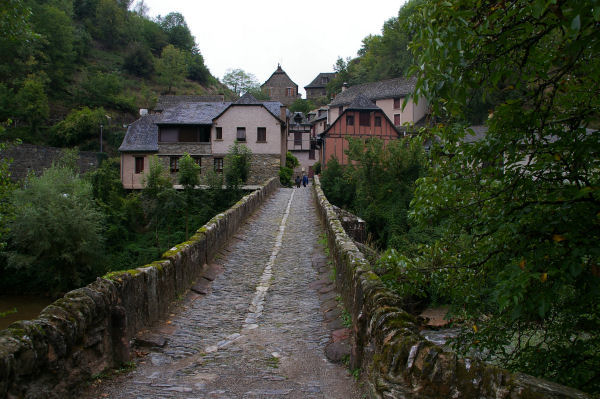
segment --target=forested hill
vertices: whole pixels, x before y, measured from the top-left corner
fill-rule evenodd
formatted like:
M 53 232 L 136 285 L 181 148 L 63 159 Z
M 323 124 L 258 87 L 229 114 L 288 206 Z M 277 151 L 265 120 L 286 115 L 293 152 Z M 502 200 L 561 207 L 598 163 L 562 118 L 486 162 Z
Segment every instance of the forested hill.
M 155 19 L 149 18 L 142 1 L 133 7 L 131 0 L 3 0 L 0 4 L 0 120 L 7 128 L 2 139 L 19 138 L 27 142 L 60 146 L 78 146 L 82 149 L 97 150 L 99 125 L 104 125 L 109 150 L 119 146 L 124 124 L 135 119 L 139 108 L 151 108 L 159 94 L 209 94 L 224 93 L 227 97 L 231 94 L 206 68 L 200 48 L 181 14 L 175 12 Z

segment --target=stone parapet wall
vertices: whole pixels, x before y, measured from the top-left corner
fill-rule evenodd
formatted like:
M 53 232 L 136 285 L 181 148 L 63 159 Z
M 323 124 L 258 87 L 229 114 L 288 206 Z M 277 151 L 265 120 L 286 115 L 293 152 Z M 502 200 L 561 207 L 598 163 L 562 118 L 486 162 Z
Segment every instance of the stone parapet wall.
M 157 321 L 166 314 L 172 302 L 185 292 L 202 273 L 206 264 L 211 261 L 222 245 L 233 236 L 245 219 L 254 212 L 279 185 L 278 179 L 271 179 L 259 189 L 246 196 L 225 212 L 214 217 L 189 239 L 166 252 L 160 260 L 146 266 L 124 271 L 110 273 L 85 287 L 70 292 L 43 310 L 37 320 L 14 322 L 9 328 L 0 332 L 0 398 L 59 398 L 72 397 L 81 383 L 108 368 L 118 366 L 130 359 L 130 343 L 137 332 Z
M 592 398 L 583 392 L 524 374 L 511 372 L 473 359 L 463 358 L 428 341 L 419 334 L 416 319 L 399 307 L 401 299 L 385 287 L 351 239 L 346 233 L 332 206 L 328 201 L 321 188 L 319 179 L 316 175 L 314 187 L 318 211 L 327 231 L 328 245 L 336 268 L 336 285 L 352 318 L 352 348 L 350 366 L 355 369 L 359 368 L 365 373 L 371 395 L 375 398 L 514 398 L 542 399 Z
M 21 144 L 17 145 L 10 145 L 4 150 L 0 152 L 0 159 L 12 159 L 9 169 L 11 175 L 11 179 L 17 181 L 26 177 L 30 173 L 40 176 L 44 170 L 50 167 L 52 163 L 58 160 L 62 157 L 64 149 L 55 147 L 43 146 L 28 144 Z M 79 152 L 78 164 L 80 172 L 84 173 L 97 168 L 99 163 L 98 153 L 87 151 Z

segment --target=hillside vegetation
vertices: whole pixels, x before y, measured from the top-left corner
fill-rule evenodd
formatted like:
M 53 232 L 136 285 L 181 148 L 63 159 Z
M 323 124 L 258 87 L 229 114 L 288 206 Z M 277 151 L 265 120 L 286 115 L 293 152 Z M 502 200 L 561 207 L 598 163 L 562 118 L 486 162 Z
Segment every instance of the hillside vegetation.
M 98 150 L 99 125 L 105 125 L 106 148 L 113 150 L 119 145 L 124 132 L 123 125 L 135 120 L 139 108 L 151 108 L 160 94 L 231 94 L 210 72 L 204 63 L 203 56 L 182 15 L 176 12 L 150 20 L 142 1 L 132 9 L 130 0 L 5 0 L 0 6 L 0 122 L 8 122 L 4 138 L 18 138 L 30 143 L 60 146 L 78 146 L 82 149 Z

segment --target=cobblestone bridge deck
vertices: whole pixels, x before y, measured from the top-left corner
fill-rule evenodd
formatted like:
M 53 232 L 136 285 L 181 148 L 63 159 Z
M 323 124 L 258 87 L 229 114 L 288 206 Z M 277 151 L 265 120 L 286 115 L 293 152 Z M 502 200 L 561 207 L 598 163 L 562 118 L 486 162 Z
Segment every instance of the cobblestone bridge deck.
M 215 260 L 211 270 L 220 272 L 212 282 L 195 288 L 206 295 L 191 292 L 175 308 L 169 318 L 150 332 L 168 338 L 165 347 L 137 348 L 136 368 L 131 372 L 97 381 L 81 394 L 83 398 L 360 398 L 357 385 L 344 366 L 331 363 L 325 358 L 324 348 L 331 339 L 331 331 L 341 327 L 338 319 L 325 323 L 322 312 L 334 306 L 335 293 L 327 287 L 323 276 L 325 256 L 318 242 L 322 230 L 314 208 L 311 188 L 279 189 L 246 223 L 232 240 L 225 245 Z

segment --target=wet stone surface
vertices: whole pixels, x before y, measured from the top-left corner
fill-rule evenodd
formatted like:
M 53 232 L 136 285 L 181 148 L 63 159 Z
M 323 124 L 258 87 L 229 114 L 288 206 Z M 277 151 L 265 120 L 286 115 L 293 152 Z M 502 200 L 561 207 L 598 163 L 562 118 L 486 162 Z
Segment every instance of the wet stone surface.
M 222 270 L 222 274 L 215 275 L 207 294 L 189 293 L 164 322 L 152 329 L 151 333 L 166 336 L 167 344 L 163 347 L 146 347 L 137 349 L 136 368 L 131 372 L 95 382 L 79 396 L 84 399 L 101 398 L 355 398 L 361 397 L 358 386 L 345 367 L 328 361 L 325 356 L 325 346 L 332 342 L 331 330 L 324 321 L 323 312 L 330 309 L 334 292 L 318 293 L 319 289 L 330 285 L 318 271 L 324 269 L 326 258 L 318 242 L 322 229 L 315 210 L 311 188 L 279 190 L 253 215 L 230 242 L 226 244 L 214 261 Z

